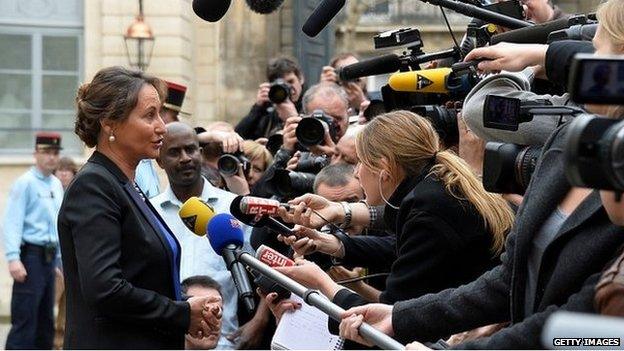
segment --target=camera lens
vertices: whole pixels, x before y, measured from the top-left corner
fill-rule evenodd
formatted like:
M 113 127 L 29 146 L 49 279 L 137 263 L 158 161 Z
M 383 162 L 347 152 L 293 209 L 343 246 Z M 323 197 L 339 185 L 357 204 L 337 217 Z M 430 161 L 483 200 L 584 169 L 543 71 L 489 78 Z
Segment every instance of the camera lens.
M 459 143 L 459 133 L 457 125 L 457 116 L 458 110 L 454 109 L 447 109 L 447 108 L 435 105 L 422 105 L 420 106 L 415 106 L 410 109 L 413 112 L 429 120 L 438 134 L 441 140 L 443 140 L 445 146 L 450 147 Z
M 238 168 L 240 161 L 236 156 L 229 154 L 223 154 L 218 160 L 218 168 L 220 173 L 226 176 L 230 176 L 238 174 Z
M 291 90 L 291 86 L 282 79 L 278 79 L 272 83 L 268 94 L 270 101 L 276 104 L 282 103 L 290 96 Z
M 306 193 L 311 193 L 313 190 L 313 185 L 315 177 L 315 174 L 302 172 L 294 172 L 282 169 L 277 169 L 270 181 L 271 185 L 276 192 L 281 196 L 286 197 L 290 197 L 302 195 Z
M 266 147 L 272 155 L 275 155 L 280 148 L 283 144 L 283 135 L 279 134 L 274 134 L 269 137 L 267 142 Z
M 299 123 L 296 129 L 296 136 L 298 140 L 303 146 L 308 147 L 322 144 L 324 140 L 325 128 L 323 122 L 316 118 L 303 118 Z
M 300 159 L 297 165 L 296 171 L 303 172 L 307 172 L 317 174 L 323 168 L 328 165 L 330 161 L 329 158 L 321 156 L 314 156 L 310 153 L 304 154 L 310 156 Z
M 483 169 L 483 184 L 485 189 L 490 192 L 506 194 L 524 194 L 534 171 L 541 152 L 541 147 L 529 147 L 513 144 L 508 144 L 493 142 L 488 142 L 486 146 Z

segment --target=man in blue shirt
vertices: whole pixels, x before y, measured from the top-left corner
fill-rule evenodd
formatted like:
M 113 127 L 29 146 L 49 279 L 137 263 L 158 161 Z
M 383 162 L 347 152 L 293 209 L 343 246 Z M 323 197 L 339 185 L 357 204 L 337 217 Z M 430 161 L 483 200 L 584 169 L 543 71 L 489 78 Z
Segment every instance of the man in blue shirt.
M 178 213 L 183 203 L 191 197 L 196 196 L 213 207 L 216 213 L 229 213 L 230 203 L 237 195 L 212 186 L 201 174 L 201 151 L 196 132 L 189 126 L 179 121 L 167 124 L 167 130 L 157 163 L 167 172 L 169 186 L 163 193 L 151 199 L 152 204 L 176 236 L 182 248 L 180 279 L 198 275 L 207 275 L 221 284 L 223 301 L 222 333 L 217 345 L 217 349 L 233 349 L 236 345 L 232 342 L 249 345 L 253 349 L 258 347 L 252 344 L 262 339 L 262 331 L 268 322 L 269 315 L 265 313 L 259 314 L 239 329 L 237 314 L 237 291 L 230 273 L 227 269 L 223 260 L 211 247 L 206 237 L 198 237 L 185 227 Z M 245 241 L 243 250 L 253 252 L 249 243 L 250 228 L 245 226 Z M 239 340 L 230 340 L 234 334 Z M 269 311 L 263 308 L 263 312 Z
M 58 247 L 57 218 L 63 196 L 63 189 L 60 181 L 52 175 L 58 165 L 61 146 L 61 136 L 57 133 L 42 133 L 36 135 L 34 158 L 36 165 L 16 180 L 12 187 L 7 204 L 3 224 L 3 235 L 6 257 L 11 275 L 14 280 L 11 307 L 11 320 L 12 326 L 7 338 L 6 349 L 49 349 L 53 348 L 54 326 L 53 312 L 54 298 L 55 269 L 58 265 L 60 254 Z

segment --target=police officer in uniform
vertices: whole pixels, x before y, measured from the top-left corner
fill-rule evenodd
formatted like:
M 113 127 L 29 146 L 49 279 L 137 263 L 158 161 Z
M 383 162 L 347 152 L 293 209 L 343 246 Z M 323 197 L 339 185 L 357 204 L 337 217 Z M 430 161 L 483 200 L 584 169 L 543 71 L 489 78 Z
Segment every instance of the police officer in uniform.
M 12 326 L 7 338 L 6 349 L 49 349 L 53 348 L 54 326 L 53 310 L 54 300 L 55 269 L 60 266 L 60 251 L 58 247 L 57 216 L 62 202 L 63 190 L 61 183 L 53 174 L 58 165 L 61 146 L 61 136 L 57 133 L 41 132 L 36 134 L 34 157 L 36 165 L 16 180 L 11 189 L 2 226 L 6 257 L 11 275 L 14 280 L 11 305 L 11 320 Z

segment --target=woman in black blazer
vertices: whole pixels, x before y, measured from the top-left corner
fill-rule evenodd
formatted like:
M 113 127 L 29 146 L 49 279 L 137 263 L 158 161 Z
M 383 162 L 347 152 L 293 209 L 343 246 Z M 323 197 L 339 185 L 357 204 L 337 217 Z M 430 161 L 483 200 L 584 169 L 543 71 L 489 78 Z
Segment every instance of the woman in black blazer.
M 134 183 L 134 173 L 140 159 L 157 157 L 166 129 L 159 113 L 166 90 L 162 80 L 116 66 L 98 71 L 92 82 L 81 86 L 76 97 L 77 109 L 75 132 L 89 147 L 96 147 L 96 150 L 68 188 L 58 218 L 58 224 L 67 294 L 67 321 L 64 347 L 71 349 L 180 349 L 184 347 L 184 336 L 187 332 L 196 337 L 206 335 L 220 329 L 220 301 L 199 297 L 182 300 L 179 281 L 180 246 L 171 232 Z
M 288 240 L 299 253 L 308 253 L 310 247 L 338 258 L 346 265 L 374 267 L 382 266 L 391 267 L 384 291 L 371 294 L 369 300 L 390 303 L 440 291 L 469 282 L 497 264 L 497 255 L 502 247 L 506 233 L 512 225 L 513 215 L 508 205 L 499 195 L 489 194 L 463 161 L 451 151 L 441 151 L 438 136 L 427 119 L 406 111 L 396 111 L 377 117 L 369 123 L 357 137 L 356 148 L 360 162 L 358 177 L 365 191 L 367 203 L 372 206 L 386 203 L 384 220 L 392 235 L 387 237 L 348 236 L 343 234 L 330 235 L 299 227 L 299 234 L 307 237 L 294 242 L 294 236 Z M 318 288 L 343 308 L 366 303 L 366 299 L 339 286 L 315 266 L 285 268 L 281 270 L 310 288 Z M 343 217 L 340 221 L 349 222 L 343 214 L 353 211 L 338 204 L 319 205 L 323 200 L 308 196 L 307 206 L 319 209 L 334 206 Z M 284 219 L 305 223 L 300 217 L 301 207 Z M 307 216 L 316 216 L 308 210 Z M 294 204 L 302 199 L 295 199 Z

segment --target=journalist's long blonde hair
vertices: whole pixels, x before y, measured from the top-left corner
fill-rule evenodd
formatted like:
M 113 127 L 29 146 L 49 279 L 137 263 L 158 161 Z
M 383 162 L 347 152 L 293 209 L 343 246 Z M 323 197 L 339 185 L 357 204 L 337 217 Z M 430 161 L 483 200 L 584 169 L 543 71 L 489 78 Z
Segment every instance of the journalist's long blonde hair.
M 597 10 L 596 16 L 601 26 L 609 36 L 612 43 L 620 46 L 624 45 L 624 0 L 610 0 L 600 4 Z
M 356 144 L 356 151 L 360 160 L 364 165 L 377 172 L 382 171 L 380 159 L 385 158 L 390 168 L 389 172 L 394 175 L 398 174 L 397 166 L 402 169 L 407 176 L 418 175 L 435 158 L 431 173 L 443 182 L 448 192 L 453 196 L 459 199 L 465 199 L 473 205 L 484 219 L 484 225 L 493 236 L 492 251 L 497 254 L 501 252 L 504 246 L 505 237 L 514 222 L 514 215 L 508 204 L 500 195 L 488 193 L 484 188 L 481 182 L 462 159 L 451 151 L 441 150 L 440 145 L 440 140 L 432 125 L 427 119 L 407 111 L 394 111 L 376 117 L 357 135 Z

